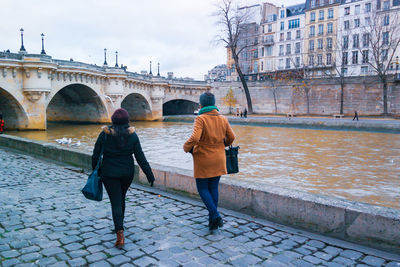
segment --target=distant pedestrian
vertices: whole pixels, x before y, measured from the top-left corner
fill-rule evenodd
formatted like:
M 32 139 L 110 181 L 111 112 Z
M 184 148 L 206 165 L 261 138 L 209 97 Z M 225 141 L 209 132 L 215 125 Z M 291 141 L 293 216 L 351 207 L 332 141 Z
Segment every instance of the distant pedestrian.
M 110 199 L 112 211 L 112 215 L 114 224 L 114 229 L 117 235 L 115 246 L 121 249 L 124 245 L 124 228 L 123 224 L 125 209 L 125 199 L 127 191 L 131 184 L 134 176 L 134 160 L 131 154 L 134 154 L 136 160 L 146 176 L 152 187 L 155 179 L 150 166 L 142 150 L 140 142 L 134 127 L 129 127 L 129 113 L 124 109 L 120 108 L 115 111 L 111 118 L 112 122 L 112 126 L 104 126 L 95 144 L 92 157 L 92 167 L 95 168 L 104 142 L 103 160 L 100 169 L 101 178 Z
M 0 134 L 4 134 L 3 133 L 4 122 L 2 114 L 0 114 Z
M 357 111 L 355 109 L 354 113 L 353 122 L 356 118 L 357 122 L 359 120 Z
M 236 110 L 236 116 L 239 117 L 240 113 L 240 111 L 238 107 Z
M 235 138 L 234 133 L 226 117 L 220 114 L 218 109 L 215 105 L 215 96 L 209 92 L 205 92 L 200 97 L 200 107 L 199 116 L 196 117 L 192 134 L 190 138 L 185 143 L 183 147 L 184 151 L 192 153 L 194 166 L 194 176 L 199 194 L 209 213 L 209 229 L 213 230 L 223 226 L 223 221 L 218 211 L 218 186 L 221 175 L 227 174 L 226 163 L 225 146 L 231 145 Z
M 243 112 L 241 110 L 240 115 L 241 119 L 243 116 Z
M 247 109 L 246 107 L 243 114 L 244 118 L 247 118 Z

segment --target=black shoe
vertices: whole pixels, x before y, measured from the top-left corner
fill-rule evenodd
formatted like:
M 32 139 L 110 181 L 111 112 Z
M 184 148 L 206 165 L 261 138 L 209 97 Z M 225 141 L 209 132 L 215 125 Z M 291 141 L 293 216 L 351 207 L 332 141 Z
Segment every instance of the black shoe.
M 224 223 L 221 217 L 219 217 L 216 219 L 216 223 L 218 227 L 219 228 L 223 227 Z
M 209 230 L 212 231 L 217 229 L 218 228 L 217 219 L 212 219 L 214 220 L 210 220 L 209 225 Z

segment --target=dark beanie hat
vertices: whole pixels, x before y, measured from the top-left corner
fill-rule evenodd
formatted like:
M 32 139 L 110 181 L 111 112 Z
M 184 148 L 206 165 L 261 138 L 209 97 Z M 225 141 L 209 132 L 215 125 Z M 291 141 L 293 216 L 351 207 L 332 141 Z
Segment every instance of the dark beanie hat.
M 129 123 L 129 116 L 128 112 L 124 109 L 122 108 L 118 108 L 120 109 L 115 110 L 111 118 L 113 124 L 125 124 Z
M 200 95 L 200 103 L 203 107 L 208 106 L 214 106 L 216 101 L 215 100 L 215 96 L 210 92 L 208 91 Z

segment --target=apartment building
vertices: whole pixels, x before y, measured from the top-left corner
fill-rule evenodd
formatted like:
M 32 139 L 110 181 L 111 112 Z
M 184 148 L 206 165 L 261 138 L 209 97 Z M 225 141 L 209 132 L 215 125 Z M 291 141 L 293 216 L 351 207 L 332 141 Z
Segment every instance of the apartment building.
M 275 59 L 277 70 L 287 70 L 299 68 L 302 66 L 303 62 L 304 35 L 305 15 L 305 3 L 297 5 L 279 8 L 278 14 L 277 25 L 278 29 L 275 35 L 276 42 Z
M 260 69 L 260 73 L 267 73 L 275 70 L 276 66 L 275 65 L 275 54 L 274 56 L 276 38 L 275 34 L 277 31 L 277 19 L 279 8 L 273 4 L 269 3 L 263 3 L 263 9 L 261 25 L 262 34 L 261 34 L 259 50 L 259 62 L 258 64 Z

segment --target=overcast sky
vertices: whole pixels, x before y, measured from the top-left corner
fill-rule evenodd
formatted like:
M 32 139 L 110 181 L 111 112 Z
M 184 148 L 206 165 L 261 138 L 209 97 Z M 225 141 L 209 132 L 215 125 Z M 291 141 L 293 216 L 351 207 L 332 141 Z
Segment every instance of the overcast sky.
M 119 63 L 128 66 L 128 71 L 139 72 L 143 70 L 149 70 L 149 60 L 153 61 L 153 73 L 157 72 L 156 65 L 159 61 L 161 75 L 166 76 L 167 71 L 173 71 L 176 77 L 191 77 L 201 80 L 208 70 L 217 65 L 226 63 L 226 51 L 222 44 L 216 45 L 213 41 L 218 31 L 215 24 L 215 18 L 211 15 L 215 9 L 214 5 L 219 0 L 77 0 L 1 0 L 0 35 L 0 51 L 8 49 L 15 53 L 20 49 L 20 27 L 24 28 L 24 45 L 28 53 L 41 53 L 41 33 L 45 33 L 45 49 L 48 55 L 58 59 L 72 59 L 88 63 L 102 65 L 104 60 L 103 51 L 106 47 L 108 51 L 107 61 L 109 65 L 115 65 L 115 50 L 119 53 Z M 302 2 L 298 0 L 286 0 L 284 4 L 289 5 Z M 246 0 L 251 3 L 262 3 L 262 1 Z M 270 1 L 277 3 L 282 4 L 282 2 Z

